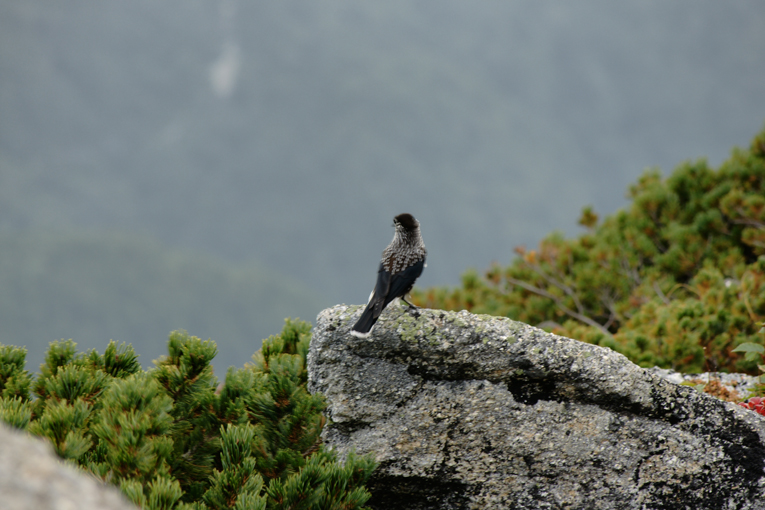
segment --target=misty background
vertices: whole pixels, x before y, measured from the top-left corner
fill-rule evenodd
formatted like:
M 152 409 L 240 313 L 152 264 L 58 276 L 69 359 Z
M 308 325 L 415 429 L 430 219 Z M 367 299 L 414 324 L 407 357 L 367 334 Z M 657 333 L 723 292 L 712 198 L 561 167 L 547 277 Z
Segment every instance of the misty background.
M 72 338 L 83 349 L 103 351 L 110 339 L 132 343 L 145 367 L 166 350 L 167 333 L 177 328 L 218 343 L 217 373 L 246 362 L 267 335 L 278 333 L 286 316 L 312 321 L 321 309 L 338 303 L 363 304 L 373 286 L 380 254 L 392 236 L 392 216 L 408 211 L 420 220 L 430 259 L 418 286 L 456 285 L 465 269 L 510 262 L 514 245 L 533 245 L 554 229 L 576 236 L 580 208 L 591 203 L 602 216 L 626 205 L 625 190 L 647 167 L 660 167 L 666 174 L 684 160 L 702 158 L 717 166 L 735 145 L 745 146 L 765 122 L 765 2 L 700 0 L 622 2 L 390 0 L 383 2 L 320 1 L 152 0 L 0 1 L 0 343 L 28 346 L 28 369 L 35 371 L 50 340 Z

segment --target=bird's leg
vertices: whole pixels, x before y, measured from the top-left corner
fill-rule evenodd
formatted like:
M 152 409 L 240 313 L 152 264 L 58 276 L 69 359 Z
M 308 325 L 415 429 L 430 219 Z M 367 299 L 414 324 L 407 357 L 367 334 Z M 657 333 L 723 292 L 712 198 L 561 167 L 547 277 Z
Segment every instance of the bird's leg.
M 413 315 L 416 319 L 420 316 L 419 312 L 419 308 L 413 305 L 407 301 L 406 300 L 404 296 L 403 296 L 399 298 L 399 299 L 408 305 L 408 309 L 406 311 Z
M 410 310 L 416 310 L 419 308 L 407 301 L 403 295 L 402 297 L 398 298 L 402 301 L 407 304 Z

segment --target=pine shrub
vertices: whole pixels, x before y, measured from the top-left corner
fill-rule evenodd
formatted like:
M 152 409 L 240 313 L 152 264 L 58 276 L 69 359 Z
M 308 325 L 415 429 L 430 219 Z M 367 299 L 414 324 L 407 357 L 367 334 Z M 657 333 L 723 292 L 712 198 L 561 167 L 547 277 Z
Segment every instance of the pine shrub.
M 269 337 L 247 366 L 229 369 L 223 382 L 219 384 L 210 365 L 218 350 L 214 342 L 201 340 L 182 331 L 170 333 L 168 355 L 156 360 L 154 369 L 143 371 L 131 346 L 111 342 L 102 356 L 95 351 L 79 354 L 73 341 L 52 342 L 35 380 L 24 369 L 26 350 L 0 344 L 0 420 L 50 440 L 57 454 L 108 483 L 117 484 L 129 499 L 144 509 L 216 510 L 221 509 L 361 509 L 370 496 L 363 486 L 376 466 L 372 458 L 351 454 L 342 462 L 321 444 L 320 434 L 325 421 L 323 396 L 307 393 L 306 357 L 310 338 L 310 324 L 287 319 L 281 334 Z

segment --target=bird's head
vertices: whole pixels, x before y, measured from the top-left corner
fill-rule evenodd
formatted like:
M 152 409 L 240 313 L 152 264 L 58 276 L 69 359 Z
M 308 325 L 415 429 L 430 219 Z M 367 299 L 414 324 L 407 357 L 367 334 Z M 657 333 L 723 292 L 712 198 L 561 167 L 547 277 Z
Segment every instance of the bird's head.
M 397 230 L 400 229 L 404 230 L 408 232 L 415 230 L 419 227 L 419 223 L 411 214 L 407 213 L 403 213 L 394 217 L 393 225 Z

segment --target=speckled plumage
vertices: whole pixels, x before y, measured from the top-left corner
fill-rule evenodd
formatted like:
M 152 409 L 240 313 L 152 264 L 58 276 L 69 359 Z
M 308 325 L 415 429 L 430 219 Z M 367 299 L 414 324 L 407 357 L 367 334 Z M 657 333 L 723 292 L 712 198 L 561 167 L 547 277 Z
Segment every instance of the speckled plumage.
M 408 229 L 399 222 L 394 221 L 395 231 L 393 239 L 383 252 L 382 257 L 383 267 L 392 274 L 398 273 L 420 261 L 425 259 L 427 252 L 420 233 L 419 223 L 414 220 L 416 224 Z
M 367 337 L 384 308 L 395 298 L 403 298 L 410 291 L 425 266 L 427 251 L 421 236 L 419 223 L 411 214 L 403 213 L 394 218 L 395 233 L 392 241 L 383 252 L 378 272 L 377 282 L 366 308 L 352 330 L 353 336 Z

